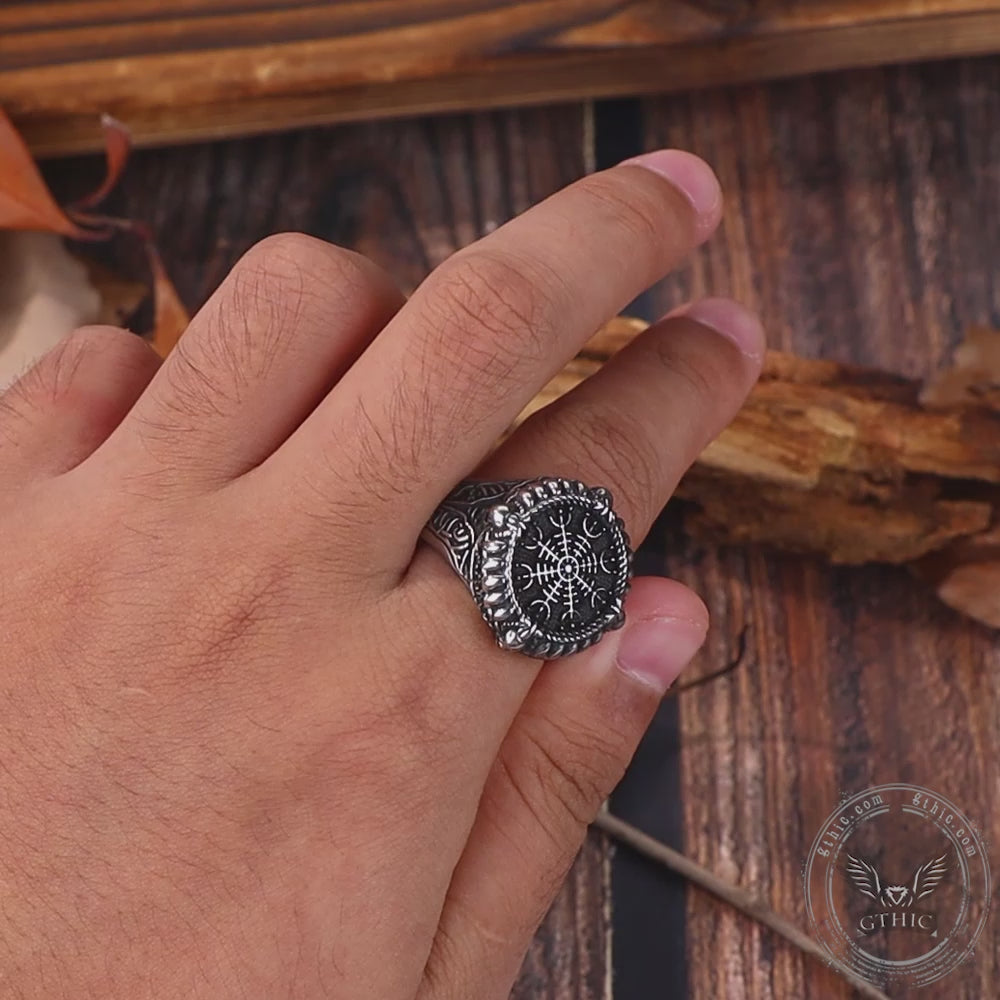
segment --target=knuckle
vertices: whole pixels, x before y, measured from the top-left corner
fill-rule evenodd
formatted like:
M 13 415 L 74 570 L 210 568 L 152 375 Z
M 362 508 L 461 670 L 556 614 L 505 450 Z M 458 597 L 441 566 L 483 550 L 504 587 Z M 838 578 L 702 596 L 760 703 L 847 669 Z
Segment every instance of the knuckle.
M 225 402 L 231 391 L 226 389 L 224 380 L 220 379 L 216 359 L 228 357 L 218 342 L 220 338 L 212 335 L 200 341 L 196 350 L 191 340 L 183 335 L 171 353 L 165 367 L 165 375 L 170 391 L 157 394 L 158 402 L 168 410 L 171 416 L 193 421 L 208 415 L 218 415 L 226 409 Z
M 328 337 L 332 317 L 350 325 L 352 316 L 373 320 L 379 304 L 397 294 L 386 276 L 375 265 L 358 254 L 300 233 L 282 233 L 265 238 L 247 251 L 233 269 L 223 293 L 214 297 L 206 329 L 199 332 L 214 366 L 219 367 L 240 385 L 250 378 L 263 376 L 283 352 L 294 350 L 303 338 Z
M 519 387 L 528 372 L 546 359 L 558 320 L 557 296 L 542 279 L 541 267 L 509 254 L 478 249 L 459 254 L 432 274 L 421 297 L 413 341 L 411 367 L 395 375 L 384 413 L 369 415 L 362 405 L 356 409 L 358 479 L 379 496 L 407 491 L 409 481 L 422 482 L 439 459 L 442 441 L 451 438 L 457 425 L 472 430 L 495 411 L 495 401 Z
M 86 325 L 78 328 L 69 335 L 60 346 L 79 353 L 97 353 L 103 356 L 139 353 L 147 354 L 154 353 L 148 343 L 130 331 L 109 325 Z
M 451 570 L 441 565 L 438 554 L 421 551 L 414 562 L 412 575 L 399 587 L 373 604 L 386 662 L 392 666 L 380 672 L 403 716 L 402 728 L 415 727 L 435 744 L 438 753 L 459 756 L 467 753 L 470 695 L 468 680 L 455 665 L 477 661 L 485 671 L 496 667 L 495 657 L 505 655 L 486 641 L 478 622 L 459 616 L 460 622 L 453 627 L 443 627 L 441 609 L 450 609 L 468 598 L 464 585 Z
M 149 341 L 127 330 L 113 326 L 95 325 L 80 328 L 71 335 L 82 343 L 81 350 L 98 361 L 102 368 L 109 368 L 136 373 L 153 371 L 160 365 L 161 359 Z
M 638 422 L 617 413 L 606 418 L 587 421 L 581 426 L 580 447 L 589 462 L 607 479 L 608 483 L 619 495 L 623 493 L 634 500 L 655 497 L 663 475 L 647 430 Z
M 588 211 L 595 224 L 623 231 L 629 240 L 641 246 L 652 246 L 659 247 L 663 245 L 664 201 L 662 197 L 654 197 L 638 185 L 624 182 L 620 174 L 613 172 L 604 172 L 590 176 L 581 186 L 588 203 Z
M 377 734 L 372 747 L 379 755 L 395 757 L 397 765 L 414 791 L 432 792 L 433 776 L 449 771 L 467 755 L 466 731 L 456 710 L 442 703 L 440 689 L 428 683 L 427 678 L 441 673 L 441 662 L 432 649 L 417 650 L 394 642 L 389 644 L 391 652 L 385 651 L 370 664 L 371 668 L 366 677 L 366 694 L 362 711 L 368 721 L 366 727 L 370 736 Z
M 693 406 L 702 410 L 709 406 L 729 379 L 729 373 L 724 370 L 728 352 L 715 352 L 705 349 L 704 345 L 693 343 L 691 339 L 672 336 L 667 332 L 656 340 L 655 347 L 656 359 L 683 388 L 691 399 Z
M 337 248 L 313 237 L 298 232 L 282 232 L 265 237 L 249 248 L 236 265 L 236 269 L 258 274 L 266 280 L 288 277 L 296 278 L 304 274 L 322 272 L 333 260 L 332 254 Z
M 46 354 L 12 387 L 15 397 L 28 404 L 43 405 L 58 402 L 69 393 L 82 366 L 93 361 L 104 367 L 115 365 L 126 365 L 138 355 L 149 355 L 152 349 L 137 336 L 125 330 L 108 326 L 84 326 L 72 332 Z
M 475 389 L 493 394 L 506 388 L 527 368 L 538 365 L 548 354 L 553 332 L 558 321 L 556 300 L 537 266 L 524 259 L 498 252 L 477 249 L 459 255 L 441 269 L 433 291 L 427 298 L 431 312 L 426 342 L 428 363 L 440 363 L 441 358 L 450 359 L 460 378 Z
M 287 334 L 298 327 L 309 296 L 316 287 L 322 287 L 310 273 L 316 269 L 312 259 L 318 252 L 312 239 L 298 234 L 282 234 L 269 237 L 252 247 L 234 267 L 226 287 L 214 300 L 212 313 L 204 331 L 199 331 L 206 356 L 241 385 L 247 376 L 263 376 L 290 339 Z
M 565 452 L 578 455 L 581 467 L 588 470 L 588 476 L 593 482 L 607 486 L 614 492 L 617 501 L 626 505 L 643 505 L 659 495 L 664 477 L 661 462 L 647 426 L 621 409 L 605 410 L 593 407 L 583 416 L 571 409 L 556 407 L 550 415 L 546 410 L 540 411 L 543 436 L 573 443 Z
M 360 254 L 301 233 L 287 232 L 268 236 L 249 249 L 237 264 L 234 270 L 243 273 L 245 284 L 250 287 L 258 286 L 265 295 L 274 287 L 290 286 L 307 294 L 322 294 L 344 290 L 355 293 L 366 292 L 375 281 L 386 280 L 379 268 Z

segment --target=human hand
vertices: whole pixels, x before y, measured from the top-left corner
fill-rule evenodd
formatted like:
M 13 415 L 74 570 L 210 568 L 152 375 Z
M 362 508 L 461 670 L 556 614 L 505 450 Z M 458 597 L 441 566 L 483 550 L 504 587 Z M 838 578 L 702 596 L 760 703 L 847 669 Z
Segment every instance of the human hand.
M 0 790 L 0 993 L 22 998 L 266 997 L 452 1000 L 505 998 L 529 943 L 601 803 L 620 777 L 663 692 L 701 644 L 708 622 L 703 603 L 679 583 L 652 577 L 633 582 L 626 626 L 579 655 L 546 664 L 496 647 L 464 585 L 418 535 L 438 503 L 462 477 L 565 476 L 610 487 L 633 540 L 641 539 L 686 467 L 734 415 L 758 373 L 764 345 L 759 323 L 734 304 L 711 299 L 655 324 L 585 384 L 529 420 L 494 453 L 490 448 L 522 407 L 596 329 L 712 233 L 722 213 L 718 185 L 708 168 L 687 153 L 661 152 L 581 180 L 442 264 L 406 303 L 382 271 L 356 254 L 295 234 L 266 239 L 240 261 L 162 365 L 140 339 L 105 327 L 80 330 L 0 397 L 0 541 L 5 557 L 0 614 Z

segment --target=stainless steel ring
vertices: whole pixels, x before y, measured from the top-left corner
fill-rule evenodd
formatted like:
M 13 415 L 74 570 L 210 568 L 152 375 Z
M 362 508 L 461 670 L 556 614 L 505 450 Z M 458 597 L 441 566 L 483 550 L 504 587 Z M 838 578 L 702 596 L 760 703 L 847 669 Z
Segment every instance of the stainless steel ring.
M 573 480 L 549 477 L 522 481 L 465 481 L 458 486 L 437 509 L 424 531 L 424 539 L 441 551 L 467 586 L 500 647 L 547 659 L 573 654 L 597 642 L 607 632 L 624 624 L 623 602 L 632 577 L 632 551 L 621 518 L 614 512 L 610 491 Z

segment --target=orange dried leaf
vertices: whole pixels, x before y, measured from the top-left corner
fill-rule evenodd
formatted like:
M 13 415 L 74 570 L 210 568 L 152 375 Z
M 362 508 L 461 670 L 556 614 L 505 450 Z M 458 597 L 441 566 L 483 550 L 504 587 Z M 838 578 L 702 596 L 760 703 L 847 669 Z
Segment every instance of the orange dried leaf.
M 48 231 L 78 238 L 86 237 L 86 233 L 70 219 L 56 203 L 48 189 L 24 142 L 5 113 L 0 108 L 0 229 Z
M 159 254 L 152 242 L 147 241 L 147 248 L 153 280 L 154 304 L 154 323 L 151 341 L 153 346 L 163 358 L 171 351 L 190 322 L 190 317 L 164 267 Z
M 73 209 L 89 208 L 100 204 L 116 186 L 122 174 L 132 148 L 131 134 L 125 125 L 110 115 L 104 114 L 101 120 L 104 138 L 106 161 L 106 171 L 104 179 L 99 187 L 94 192 L 77 202 Z

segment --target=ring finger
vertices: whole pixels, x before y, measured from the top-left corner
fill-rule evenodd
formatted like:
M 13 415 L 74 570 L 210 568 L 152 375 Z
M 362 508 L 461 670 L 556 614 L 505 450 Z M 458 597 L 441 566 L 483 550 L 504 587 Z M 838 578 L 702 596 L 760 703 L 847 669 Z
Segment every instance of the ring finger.
M 532 416 L 476 474 L 486 479 L 527 478 L 537 475 L 565 476 L 609 488 L 635 544 L 643 537 L 686 468 L 735 415 L 760 371 L 765 339 L 759 321 L 739 305 L 725 300 L 705 300 L 650 327 L 597 373 L 568 394 Z M 464 650 L 478 661 L 476 670 L 446 673 L 438 682 L 449 690 L 438 693 L 455 718 L 466 719 L 477 732 L 476 751 L 465 760 L 477 779 L 484 776 L 537 671 L 532 662 L 519 654 L 488 649 L 489 632 L 460 580 L 437 553 L 424 546 L 417 554 L 399 596 L 412 605 L 402 612 L 408 618 L 440 620 L 443 608 L 449 622 L 448 641 L 456 651 Z
M 475 824 L 451 883 L 427 975 L 436 988 L 424 990 L 421 1000 L 490 995 L 496 983 L 505 987 L 583 838 L 585 827 L 620 778 L 664 690 L 704 638 L 708 615 L 698 598 L 675 581 L 640 579 L 629 598 L 626 628 L 582 655 L 548 665 L 536 680 L 533 670 L 504 671 L 505 679 L 473 694 L 480 706 L 477 729 L 492 708 L 504 714 L 502 744 L 486 778 Z M 573 476 L 612 487 L 619 510 L 636 539 L 642 537 L 688 465 L 735 413 L 756 377 L 764 345 L 759 322 L 742 308 L 724 300 L 706 300 L 651 327 L 588 381 L 532 417 L 483 468 L 486 478 L 517 478 L 551 474 Z
M 707 298 L 679 311 L 647 329 L 599 371 L 563 397 L 533 414 L 484 465 L 482 478 L 499 479 L 564 476 L 609 488 L 634 543 L 643 537 L 691 463 L 734 417 L 759 374 L 764 352 L 764 335 L 758 319 L 733 301 Z

